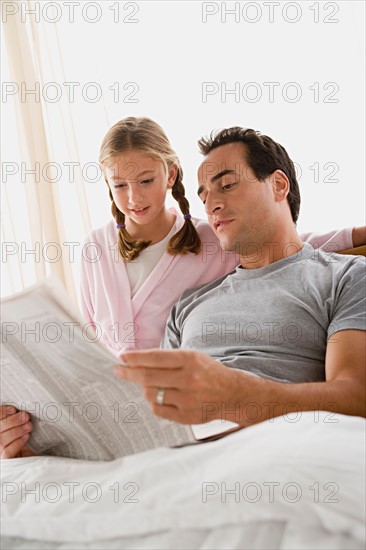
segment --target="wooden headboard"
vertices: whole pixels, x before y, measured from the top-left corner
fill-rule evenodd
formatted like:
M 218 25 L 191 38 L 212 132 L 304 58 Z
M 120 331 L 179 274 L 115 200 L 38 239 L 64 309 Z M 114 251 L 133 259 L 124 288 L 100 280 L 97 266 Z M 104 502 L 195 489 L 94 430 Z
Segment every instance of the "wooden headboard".
M 345 250 L 338 252 L 341 254 L 342 254 L 361 255 L 366 256 L 366 245 L 365 245 L 354 248 Z

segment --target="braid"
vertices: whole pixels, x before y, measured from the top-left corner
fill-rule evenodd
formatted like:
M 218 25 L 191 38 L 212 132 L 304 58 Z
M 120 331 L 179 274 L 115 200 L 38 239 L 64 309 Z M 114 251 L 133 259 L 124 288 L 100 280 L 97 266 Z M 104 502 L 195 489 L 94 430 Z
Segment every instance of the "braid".
M 123 260 L 127 262 L 131 261 L 138 257 L 139 253 L 150 245 L 152 241 L 134 240 L 132 239 L 125 228 L 120 228 L 118 234 L 118 248 Z M 117 207 L 114 201 L 110 190 L 109 193 L 111 200 L 111 211 L 113 216 L 118 224 L 125 224 L 125 216 Z
M 188 252 L 199 253 L 201 249 L 201 240 L 194 225 L 190 219 L 186 219 L 184 224 L 180 230 L 170 239 L 167 250 L 171 254 L 185 254 Z M 189 203 L 185 195 L 185 189 L 182 182 L 183 174 L 181 167 L 178 165 L 178 171 L 175 183 L 172 188 L 172 197 L 178 202 L 181 212 L 185 215 L 189 214 Z
M 185 196 L 185 189 L 181 180 L 179 176 L 179 172 L 178 171 L 178 175 L 174 185 L 172 189 L 172 195 L 174 199 L 178 202 L 180 209 L 183 214 L 189 214 L 189 203 L 186 197 Z

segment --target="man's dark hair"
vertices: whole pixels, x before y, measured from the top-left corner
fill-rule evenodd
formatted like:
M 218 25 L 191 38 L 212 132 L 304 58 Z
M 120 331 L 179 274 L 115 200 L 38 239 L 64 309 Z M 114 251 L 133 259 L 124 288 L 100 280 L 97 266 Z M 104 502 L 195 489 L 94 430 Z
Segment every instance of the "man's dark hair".
M 272 138 L 252 129 L 247 129 L 239 127 L 233 127 L 215 132 L 212 132 L 208 138 L 201 138 L 198 142 L 200 152 L 206 156 L 209 152 L 218 147 L 226 144 L 239 142 L 245 145 L 247 152 L 247 157 L 246 161 L 258 180 L 262 181 L 278 169 L 283 171 L 289 180 L 290 184 L 290 188 L 287 200 L 290 208 L 293 221 L 296 223 L 299 214 L 300 202 L 300 193 L 294 165 L 284 147 L 277 143 Z

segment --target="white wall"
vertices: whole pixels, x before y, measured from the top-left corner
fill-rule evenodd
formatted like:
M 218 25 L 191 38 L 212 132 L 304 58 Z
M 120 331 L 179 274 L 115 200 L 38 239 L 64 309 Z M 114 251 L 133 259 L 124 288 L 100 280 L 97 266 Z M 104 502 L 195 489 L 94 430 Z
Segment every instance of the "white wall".
M 196 195 L 196 171 L 201 159 L 197 151 L 197 139 L 214 129 L 235 125 L 251 127 L 269 135 L 284 145 L 299 168 L 302 199 L 299 230 L 325 231 L 332 228 L 365 224 L 364 122 L 365 42 L 364 29 L 365 3 L 361 1 L 311 2 L 264 1 L 250 2 L 147 1 L 139 2 L 75 2 L 72 15 L 70 4 L 59 0 L 57 13 L 50 2 L 38 2 L 39 16 L 52 28 L 57 24 L 63 56 L 63 68 L 66 81 L 75 83 L 74 99 L 70 101 L 69 88 L 61 81 L 57 82 L 64 101 L 69 101 L 74 121 L 78 147 L 83 164 L 97 161 L 100 142 L 108 127 L 121 118 L 131 115 L 147 115 L 162 125 L 181 159 L 185 173 L 185 183 L 193 214 L 204 217 L 203 208 Z M 110 219 L 109 201 L 104 182 L 85 181 L 94 227 Z M 9 103 L 3 106 L 9 122 L 5 132 L 14 132 Z M 80 222 L 77 227 L 71 240 L 82 239 Z M 47 111 L 58 108 L 56 104 L 46 100 Z M 63 208 L 70 208 L 72 201 L 67 201 Z M 98 90 L 102 97 L 93 101 Z M 60 148 L 63 137 L 60 127 Z
M 327 2 L 153 2 L 119 2 L 119 23 L 112 22 L 117 13 L 115 3 L 103 1 L 100 20 L 94 24 L 83 21 L 76 10 L 74 24 L 66 23 L 62 37 L 64 52 L 69 52 L 68 77 L 82 83 L 97 81 L 103 91 L 103 105 L 110 124 L 127 115 L 148 115 L 163 126 L 182 160 L 186 176 L 185 180 L 194 214 L 204 215 L 196 196 L 196 170 L 200 160 L 196 145 L 197 138 L 215 128 L 237 125 L 254 128 L 268 134 L 285 146 L 301 172 L 302 209 L 299 230 L 322 230 L 365 222 L 364 123 L 364 3 L 359 1 Z M 80 142 L 85 142 L 85 155 L 95 156 L 108 123 L 100 116 L 93 125 L 93 114 L 101 103 L 87 103 L 79 92 Z M 117 82 L 120 89 L 119 101 L 115 102 L 114 92 L 108 88 Z M 98 16 L 90 6 L 85 14 L 90 20 Z M 129 103 L 128 95 L 139 87 L 133 98 L 137 103 Z M 230 89 L 238 91 L 236 95 L 225 93 Z M 135 82 L 124 90 L 123 86 L 129 82 Z

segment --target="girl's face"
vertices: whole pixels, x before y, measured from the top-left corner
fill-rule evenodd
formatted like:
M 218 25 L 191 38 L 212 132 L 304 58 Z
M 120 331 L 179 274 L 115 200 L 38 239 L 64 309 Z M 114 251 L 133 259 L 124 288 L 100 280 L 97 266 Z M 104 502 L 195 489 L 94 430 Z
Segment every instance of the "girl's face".
M 164 163 L 160 160 L 149 157 L 137 150 L 131 149 L 119 154 L 112 159 L 113 164 L 105 170 L 105 175 L 115 203 L 119 210 L 125 215 L 127 230 L 129 224 L 147 225 L 161 216 L 165 216 L 165 202 L 167 190 L 173 187 L 177 173 L 177 168 L 174 164 L 167 172 Z

